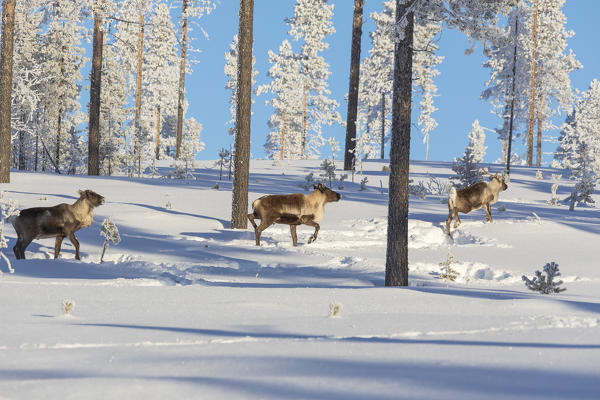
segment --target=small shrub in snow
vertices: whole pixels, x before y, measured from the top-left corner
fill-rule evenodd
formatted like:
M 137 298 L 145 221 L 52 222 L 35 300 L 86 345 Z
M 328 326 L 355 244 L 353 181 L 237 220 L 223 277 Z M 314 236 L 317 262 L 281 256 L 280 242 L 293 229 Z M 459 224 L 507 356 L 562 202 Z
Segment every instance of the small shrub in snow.
M 19 211 L 17 209 L 17 202 L 12 199 L 8 199 L 6 202 L 4 198 L 5 192 L 0 190 L 0 213 L 1 211 L 0 220 L 0 256 L 4 259 L 7 264 L 8 269 L 10 273 L 15 273 L 10 261 L 1 250 L 8 247 L 8 242 L 4 234 L 4 230 L 5 220 L 13 216 L 19 215 Z
M 596 177 L 592 172 L 587 171 L 581 173 L 581 179 L 575 186 L 571 195 L 564 200 L 566 202 L 569 204 L 569 210 L 572 211 L 574 210 L 576 203 L 582 203 L 593 204 L 596 202 L 592 199 L 592 195 L 595 189 L 596 181 Z
M 555 184 L 553 184 L 551 188 L 551 192 L 552 196 L 548 203 L 551 205 L 555 206 L 559 205 L 559 202 L 560 200 L 557 195 L 557 190 L 559 186 L 556 182 Z
M 319 176 L 321 176 L 326 179 L 329 180 L 329 186 L 331 189 L 332 185 L 332 180 L 335 180 L 335 171 L 336 169 L 335 164 L 332 160 L 326 159 L 324 159 L 320 166 L 323 173 Z
M 105 237 L 103 249 L 100 262 L 103 262 L 103 258 L 106 250 L 108 246 L 109 242 L 117 245 L 121 240 L 117 226 L 114 223 L 111 218 L 108 218 L 103 221 L 101 229 L 101 235 Z
M 566 290 L 566 288 L 560 288 L 559 285 L 563 284 L 563 281 L 554 282 L 554 278 L 562 276 L 560 275 L 558 263 L 552 262 L 547 264 L 542 268 L 547 275 L 543 275 L 538 269 L 535 273 L 535 275 L 531 280 L 523 274 L 522 279 L 530 290 L 537 291 L 543 294 L 558 293 Z
M 73 310 L 75 306 L 75 301 L 71 299 L 64 299 L 62 303 L 63 309 L 63 311 L 65 315 L 70 315 L 71 311 L 73 311 Z
M 562 179 L 562 175 L 560 174 L 553 174 L 551 175 L 552 179 L 552 180 L 556 180 L 555 181 Z
M 390 167 L 388 165 L 384 165 L 382 168 L 382 172 L 386 172 L 389 173 L 390 171 Z
M 459 275 L 460 275 L 457 271 L 452 268 L 452 264 L 459 264 L 460 262 L 454 260 L 454 256 L 448 252 L 447 259 L 439 264 L 441 271 L 439 277 L 445 281 L 450 281 L 454 282 Z
M 171 210 L 173 207 L 172 203 L 169 199 L 169 202 L 168 200 L 165 206 L 166 209 Z
M 368 181 L 368 179 L 365 175 L 365 177 L 363 177 L 360 183 L 360 191 L 363 191 L 367 189 L 366 185 Z
M 175 161 L 171 166 L 174 170 L 171 176 L 175 179 L 190 180 L 194 180 L 195 176 L 191 172 L 188 162 Z
M 218 183 L 214 183 L 216 184 L 212 187 L 210 188 L 213 189 L 218 190 L 219 188 L 219 183 L 217 182 Z
M 505 212 L 506 211 L 506 207 L 503 205 L 501 205 L 496 209 L 501 212 Z
M 425 199 L 426 195 L 428 194 L 428 191 L 423 182 L 424 181 L 420 181 L 416 184 L 410 184 L 411 180 L 409 182 L 409 195 L 411 195 L 419 197 L 419 199 Z
M 343 307 L 342 304 L 335 302 L 334 302 L 330 304 L 330 313 L 329 317 L 332 318 L 337 318 L 341 316 L 341 312 Z
M 338 183 L 338 188 L 339 190 L 343 190 L 344 188 L 344 180 L 347 179 L 348 175 L 346 174 L 344 174 L 340 176 Z
M 309 191 L 313 186 L 315 182 L 314 179 L 314 173 L 312 172 L 305 176 L 305 181 L 304 183 L 299 185 L 300 187 L 304 188 L 305 191 Z
M 442 180 L 431 175 L 429 175 L 429 179 L 426 183 L 427 190 L 429 194 L 435 195 L 444 196 L 449 192 L 449 185 L 443 182 Z
M 543 175 L 541 170 L 537 170 L 536 173 L 536 179 L 539 180 L 543 180 Z
M 219 161 L 217 161 L 217 165 L 219 165 L 220 169 L 219 176 L 219 180 L 223 179 L 222 178 L 223 167 L 228 168 L 230 161 L 230 153 L 228 149 L 222 148 L 218 154 L 219 156 Z

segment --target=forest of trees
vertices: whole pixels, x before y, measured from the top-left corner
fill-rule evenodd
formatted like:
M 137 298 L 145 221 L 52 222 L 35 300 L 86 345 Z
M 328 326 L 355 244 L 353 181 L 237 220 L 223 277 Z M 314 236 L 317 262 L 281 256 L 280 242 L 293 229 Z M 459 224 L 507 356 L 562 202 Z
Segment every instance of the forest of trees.
M 199 141 L 202 125 L 193 118 L 186 118 L 185 79 L 193 63 L 188 35 L 189 26 L 219 5 L 209 0 L 3 0 L 2 43 L 0 73 L 0 177 L 3 183 L 10 181 L 10 169 L 76 174 L 140 176 L 148 171 L 156 173 L 156 160 L 166 159 L 187 167 L 204 145 Z M 440 74 L 439 36 L 443 29 L 456 29 L 465 34 L 474 49 L 476 43 L 482 43 L 490 76 L 481 94 L 498 117 L 497 138 L 503 143 L 502 162 L 523 160 L 527 165 L 541 165 L 542 142 L 561 142 L 555 163 L 564 163 L 584 184 L 600 172 L 592 151 L 596 133 L 582 127 L 596 116 L 591 110 L 599 86 L 595 80 L 586 94 L 572 91 L 569 74 L 582 66 L 566 43 L 573 33 L 565 28 L 564 0 L 381 0 L 381 10 L 370 14 L 376 29 L 368 34 L 370 47 L 361 53 L 363 0 L 354 0 L 353 37 L 347 39 L 350 60 L 345 169 L 352 169 L 356 158 L 383 158 L 389 142 L 390 166 L 388 245 L 386 284 L 403 285 L 407 283 L 408 166 L 411 130 L 420 131 L 428 155 L 431 136 L 437 126 L 435 118 L 436 77 Z M 297 0 L 285 22 L 288 30 L 278 49 L 267 52 L 271 67 L 266 71 L 267 81 L 255 88 L 271 111 L 264 151 L 270 159 L 318 159 L 328 139 L 323 137 L 323 126 L 344 123 L 327 83 L 332 71 L 323 55 L 334 32 L 334 2 L 329 0 Z M 248 169 L 250 149 L 251 90 L 258 72 L 253 69 L 253 0 L 240 0 L 239 30 L 225 54 L 226 89 L 231 90 L 229 133 L 235 136 L 232 227 L 245 228 L 248 197 Z M 521 140 L 527 150 L 521 155 L 511 154 L 513 140 Z M 560 139 L 544 137 L 544 132 L 563 125 Z M 89 81 L 82 72 L 90 64 L 89 99 L 82 98 Z M 412 102 L 418 103 L 419 115 L 416 122 L 411 121 Z M 471 142 L 484 133 L 477 122 L 473 128 Z M 566 122 L 556 121 L 561 112 L 569 114 Z

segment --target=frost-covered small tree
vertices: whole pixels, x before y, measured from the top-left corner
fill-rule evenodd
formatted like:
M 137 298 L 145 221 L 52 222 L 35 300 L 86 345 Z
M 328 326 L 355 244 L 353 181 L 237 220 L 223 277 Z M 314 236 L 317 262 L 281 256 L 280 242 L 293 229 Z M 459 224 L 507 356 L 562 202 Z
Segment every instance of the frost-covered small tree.
M 555 283 L 554 279 L 561 276 L 559 270 L 559 266 L 556 262 L 546 263 L 542 270 L 547 274 L 543 275 L 539 270 L 535 271 L 535 275 L 531 280 L 523 274 L 522 279 L 530 290 L 537 291 L 543 294 L 559 293 L 566 290 L 566 288 L 560 288 L 560 285 L 564 283 L 561 279 Z
M 570 171 L 570 176 L 577 181 L 571 196 L 564 200 L 570 202 L 570 209 L 573 210 L 577 202 L 593 202 L 591 195 L 594 191 L 596 179 L 600 174 L 600 132 L 598 128 L 600 124 L 600 115 L 598 111 L 600 107 L 600 82 L 595 79 L 590 83 L 589 89 L 581 94 L 581 98 L 577 101 L 571 114 L 568 115 L 560 134 L 559 146 L 555 154 L 556 159 L 561 162 L 562 166 Z
M 108 218 L 103 221 L 100 232 L 105 238 L 103 249 L 100 261 L 102 264 L 104 255 L 109 243 L 116 245 L 120 243 L 121 239 L 118 229 L 116 225 L 111 218 Z
M 5 199 L 5 191 L 0 191 L 0 255 L 4 260 L 7 264 L 8 269 L 10 273 L 14 272 L 10 261 L 3 252 L 3 248 L 4 249 L 8 247 L 8 242 L 4 234 L 4 229 L 5 221 L 14 216 L 18 215 L 20 213 L 17 209 L 17 202 L 12 199 Z
M 334 160 L 324 159 L 321 164 L 321 168 L 322 172 L 321 176 L 326 179 L 329 180 L 329 186 L 331 189 L 332 185 L 332 181 L 335 180 L 335 176 L 336 176 L 335 172 L 336 168 Z
M 218 163 L 220 167 L 219 178 L 220 181 L 222 179 L 222 175 L 223 167 L 228 167 L 230 153 L 228 149 L 223 148 L 219 151 L 218 156 L 219 154 L 219 159 Z
M 484 145 L 485 138 L 485 134 L 477 119 L 475 120 L 472 126 L 472 130 L 469 134 L 469 143 L 462 158 L 454 158 L 452 169 L 457 174 L 450 179 L 458 181 L 458 187 L 463 188 L 478 182 L 482 179 L 482 172 L 481 168 L 486 148 Z
M 460 274 L 460 273 L 452 268 L 452 264 L 460 264 L 460 261 L 454 260 L 454 256 L 450 253 L 447 254 L 447 259 L 439 264 L 440 268 L 439 278 L 445 281 L 450 281 L 454 282 Z

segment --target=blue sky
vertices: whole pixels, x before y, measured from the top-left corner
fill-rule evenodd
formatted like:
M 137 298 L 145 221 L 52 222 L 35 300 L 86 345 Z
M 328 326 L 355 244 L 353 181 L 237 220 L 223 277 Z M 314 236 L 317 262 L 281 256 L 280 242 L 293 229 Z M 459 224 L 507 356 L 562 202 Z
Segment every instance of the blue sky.
M 480 45 L 474 54 L 465 57 L 464 50 L 468 45 L 464 35 L 454 30 L 444 29 L 440 43 L 440 54 L 446 58 L 439 67 L 441 74 L 436 80 L 439 96 L 435 101 L 439 110 L 432 114 L 440 125 L 431 133 L 430 160 L 449 160 L 462 154 L 467 143 L 467 135 L 474 120 L 478 118 L 483 127 L 494 128 L 502 122 L 491 114 L 489 104 L 478 98 L 490 73 L 481 67 L 483 60 Z M 223 73 L 224 54 L 238 28 L 239 0 L 220 0 L 216 10 L 199 21 L 210 38 L 205 38 L 197 27 L 191 36 L 195 38 L 193 45 L 202 51 L 191 75 L 186 77 L 186 95 L 190 105 L 187 116 L 193 116 L 205 126 L 201 136 L 206 145 L 205 150 L 198 155 L 198 159 L 215 159 L 220 148 L 229 146 L 233 139 L 227 134 L 225 123 L 230 119 L 228 100 L 230 93 L 224 89 L 226 79 Z M 596 0 L 567 0 L 564 11 L 567 17 L 567 28 L 575 31 L 575 36 L 568 42 L 584 68 L 571 74 L 573 87 L 585 91 L 593 78 L 600 78 L 600 58 L 597 41 L 600 36 L 600 28 L 596 18 L 600 13 L 600 2 Z M 259 84 L 267 82 L 266 72 L 269 68 L 267 53 L 269 49 L 277 50 L 283 39 L 287 38 L 287 26 L 282 19 L 293 16 L 294 0 L 255 0 L 254 19 L 254 52 Z M 333 21 L 336 33 L 329 37 L 330 48 L 323 53 L 332 73 L 329 82 L 333 97 L 340 103 L 339 111 L 345 121 L 348 106 L 344 98 L 348 90 L 349 62 L 353 0 L 330 0 L 335 4 Z M 259 96 L 254 103 L 251 132 L 251 153 L 254 158 L 265 157 L 263 147 L 268 130 L 267 121 L 272 109 L 264 105 L 265 96 Z M 370 42 L 367 34 L 375 28 L 368 13 L 382 10 L 382 0 L 365 0 L 361 57 L 367 56 Z M 500 157 L 501 147 L 493 132 L 486 132 L 487 162 L 493 162 Z M 425 159 L 425 150 L 420 132 L 416 128 L 412 130 L 411 159 Z M 324 128 L 324 137 L 335 136 L 343 148 L 345 128 L 338 125 Z M 543 153 L 551 153 L 556 148 L 554 144 L 544 143 Z M 547 163 L 552 159 L 552 154 L 545 154 L 542 162 Z M 343 149 L 337 153 L 337 159 L 343 155 Z M 323 154 L 327 156 L 329 152 L 324 146 Z M 413 110 L 419 104 L 413 103 Z

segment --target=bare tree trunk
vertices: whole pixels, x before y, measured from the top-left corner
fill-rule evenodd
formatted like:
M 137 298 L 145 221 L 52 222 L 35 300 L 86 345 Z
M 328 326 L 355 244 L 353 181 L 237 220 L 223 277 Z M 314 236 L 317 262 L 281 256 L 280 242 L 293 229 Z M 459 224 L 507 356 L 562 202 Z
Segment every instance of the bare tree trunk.
M 543 126 L 542 109 L 542 97 L 538 95 L 538 107 L 537 130 L 537 155 L 536 166 L 539 167 L 541 166 L 542 150 L 542 130 Z
M 250 145 L 251 111 L 252 61 L 253 25 L 253 12 L 254 0 L 240 0 L 238 56 L 238 85 L 236 119 L 235 157 L 234 161 L 235 165 L 232 199 L 232 213 L 231 228 L 238 229 L 246 229 L 247 225 L 249 167 Z
M 506 161 L 507 143 L 507 133 L 509 125 L 510 117 L 509 113 L 510 111 L 510 98 L 507 93 L 506 98 L 505 107 L 504 111 L 503 124 L 502 133 L 503 137 L 501 137 L 502 143 L 502 161 L 503 165 Z
M 361 44 L 362 28 L 363 0 L 354 0 L 353 28 L 352 35 L 351 51 L 350 72 L 348 98 L 348 103 L 345 150 L 344 161 L 344 170 L 353 170 L 355 165 L 356 135 L 356 125 L 358 102 L 358 95 L 360 72 L 360 62 Z
M 303 113 L 302 135 L 301 144 L 301 159 L 305 159 L 306 157 L 306 147 L 307 113 L 307 97 L 308 87 L 306 83 L 304 86 L 304 90 Z
M 160 106 L 161 105 L 157 106 L 157 122 L 156 143 L 155 156 L 156 160 L 160 160 L 160 142 L 161 114 L 161 110 Z
M 35 156 L 34 154 L 34 171 L 38 172 L 39 148 L 39 133 L 36 133 Z
M 507 162 L 507 166 L 506 170 L 508 175 L 510 175 L 510 167 L 512 152 L 512 139 L 513 133 L 514 111 L 515 89 L 516 73 L 517 51 L 518 24 L 518 17 L 515 20 L 515 42 L 513 55 L 512 78 L 511 94 L 510 107 L 509 128 L 508 143 Z
M 137 158 L 138 164 L 138 177 L 141 177 L 141 149 L 142 145 L 141 140 L 142 140 L 141 113 L 141 101 L 142 79 L 143 53 L 144 26 L 145 12 L 145 0 L 141 0 L 141 11 L 139 19 L 138 48 L 137 73 L 136 82 L 136 99 L 135 122 L 135 140 L 134 153 Z
M 281 132 L 280 137 L 281 135 L 280 142 L 280 160 L 283 160 L 284 158 L 285 135 L 285 128 L 286 116 L 285 109 L 282 113 L 282 125 L 280 130 Z
M 88 147 L 88 175 L 99 175 L 99 130 L 100 119 L 101 87 L 102 58 L 103 42 L 103 31 L 101 28 L 102 22 L 98 14 L 94 14 L 94 21 L 93 48 L 90 93 L 89 120 Z
M 55 155 L 56 163 L 59 167 L 60 165 L 60 158 L 61 150 L 60 141 L 61 143 L 60 137 L 62 121 L 62 108 L 59 108 L 59 112 L 57 124 L 57 128 L 56 149 L 56 157 Z
M 3 0 L 2 7 L 2 38 L 0 54 L 1 59 L 0 64 L 0 183 L 10 183 L 11 143 L 11 120 L 13 55 L 14 24 L 15 14 L 15 0 Z
M 183 122 L 183 105 L 184 99 L 185 77 L 186 54 L 187 48 L 187 16 L 188 0 L 183 0 L 182 13 L 182 34 L 181 45 L 180 68 L 178 99 L 177 130 L 176 128 L 176 154 L 175 158 L 179 159 L 181 151 Z
M 414 0 L 404 3 L 400 0 L 396 0 L 396 22 L 399 26 L 404 15 L 406 19 L 403 39 L 395 45 L 394 62 L 394 78 L 393 91 L 389 189 L 388 223 L 385 286 L 408 286 L 408 192 L 412 90 L 412 64 L 414 21 L 414 12 L 409 10 Z
M 533 165 L 533 133 L 535 121 L 535 72 L 537 60 L 536 61 L 537 41 L 537 28 L 538 6 L 538 0 L 534 0 L 534 18 L 532 32 L 532 48 L 531 65 L 530 88 L 529 110 L 528 129 L 528 139 L 527 162 L 528 167 Z
M 21 170 L 26 170 L 26 166 L 27 162 L 25 151 L 25 132 L 22 128 L 19 131 L 19 139 L 18 162 L 18 169 Z M 21 122 L 23 123 L 25 122 L 25 118 L 22 114 L 21 118 Z
M 381 110 L 381 157 L 382 161 L 384 159 L 385 145 L 385 115 L 386 105 L 385 96 L 385 92 L 382 92 L 382 97 L 381 101 L 382 105 Z

